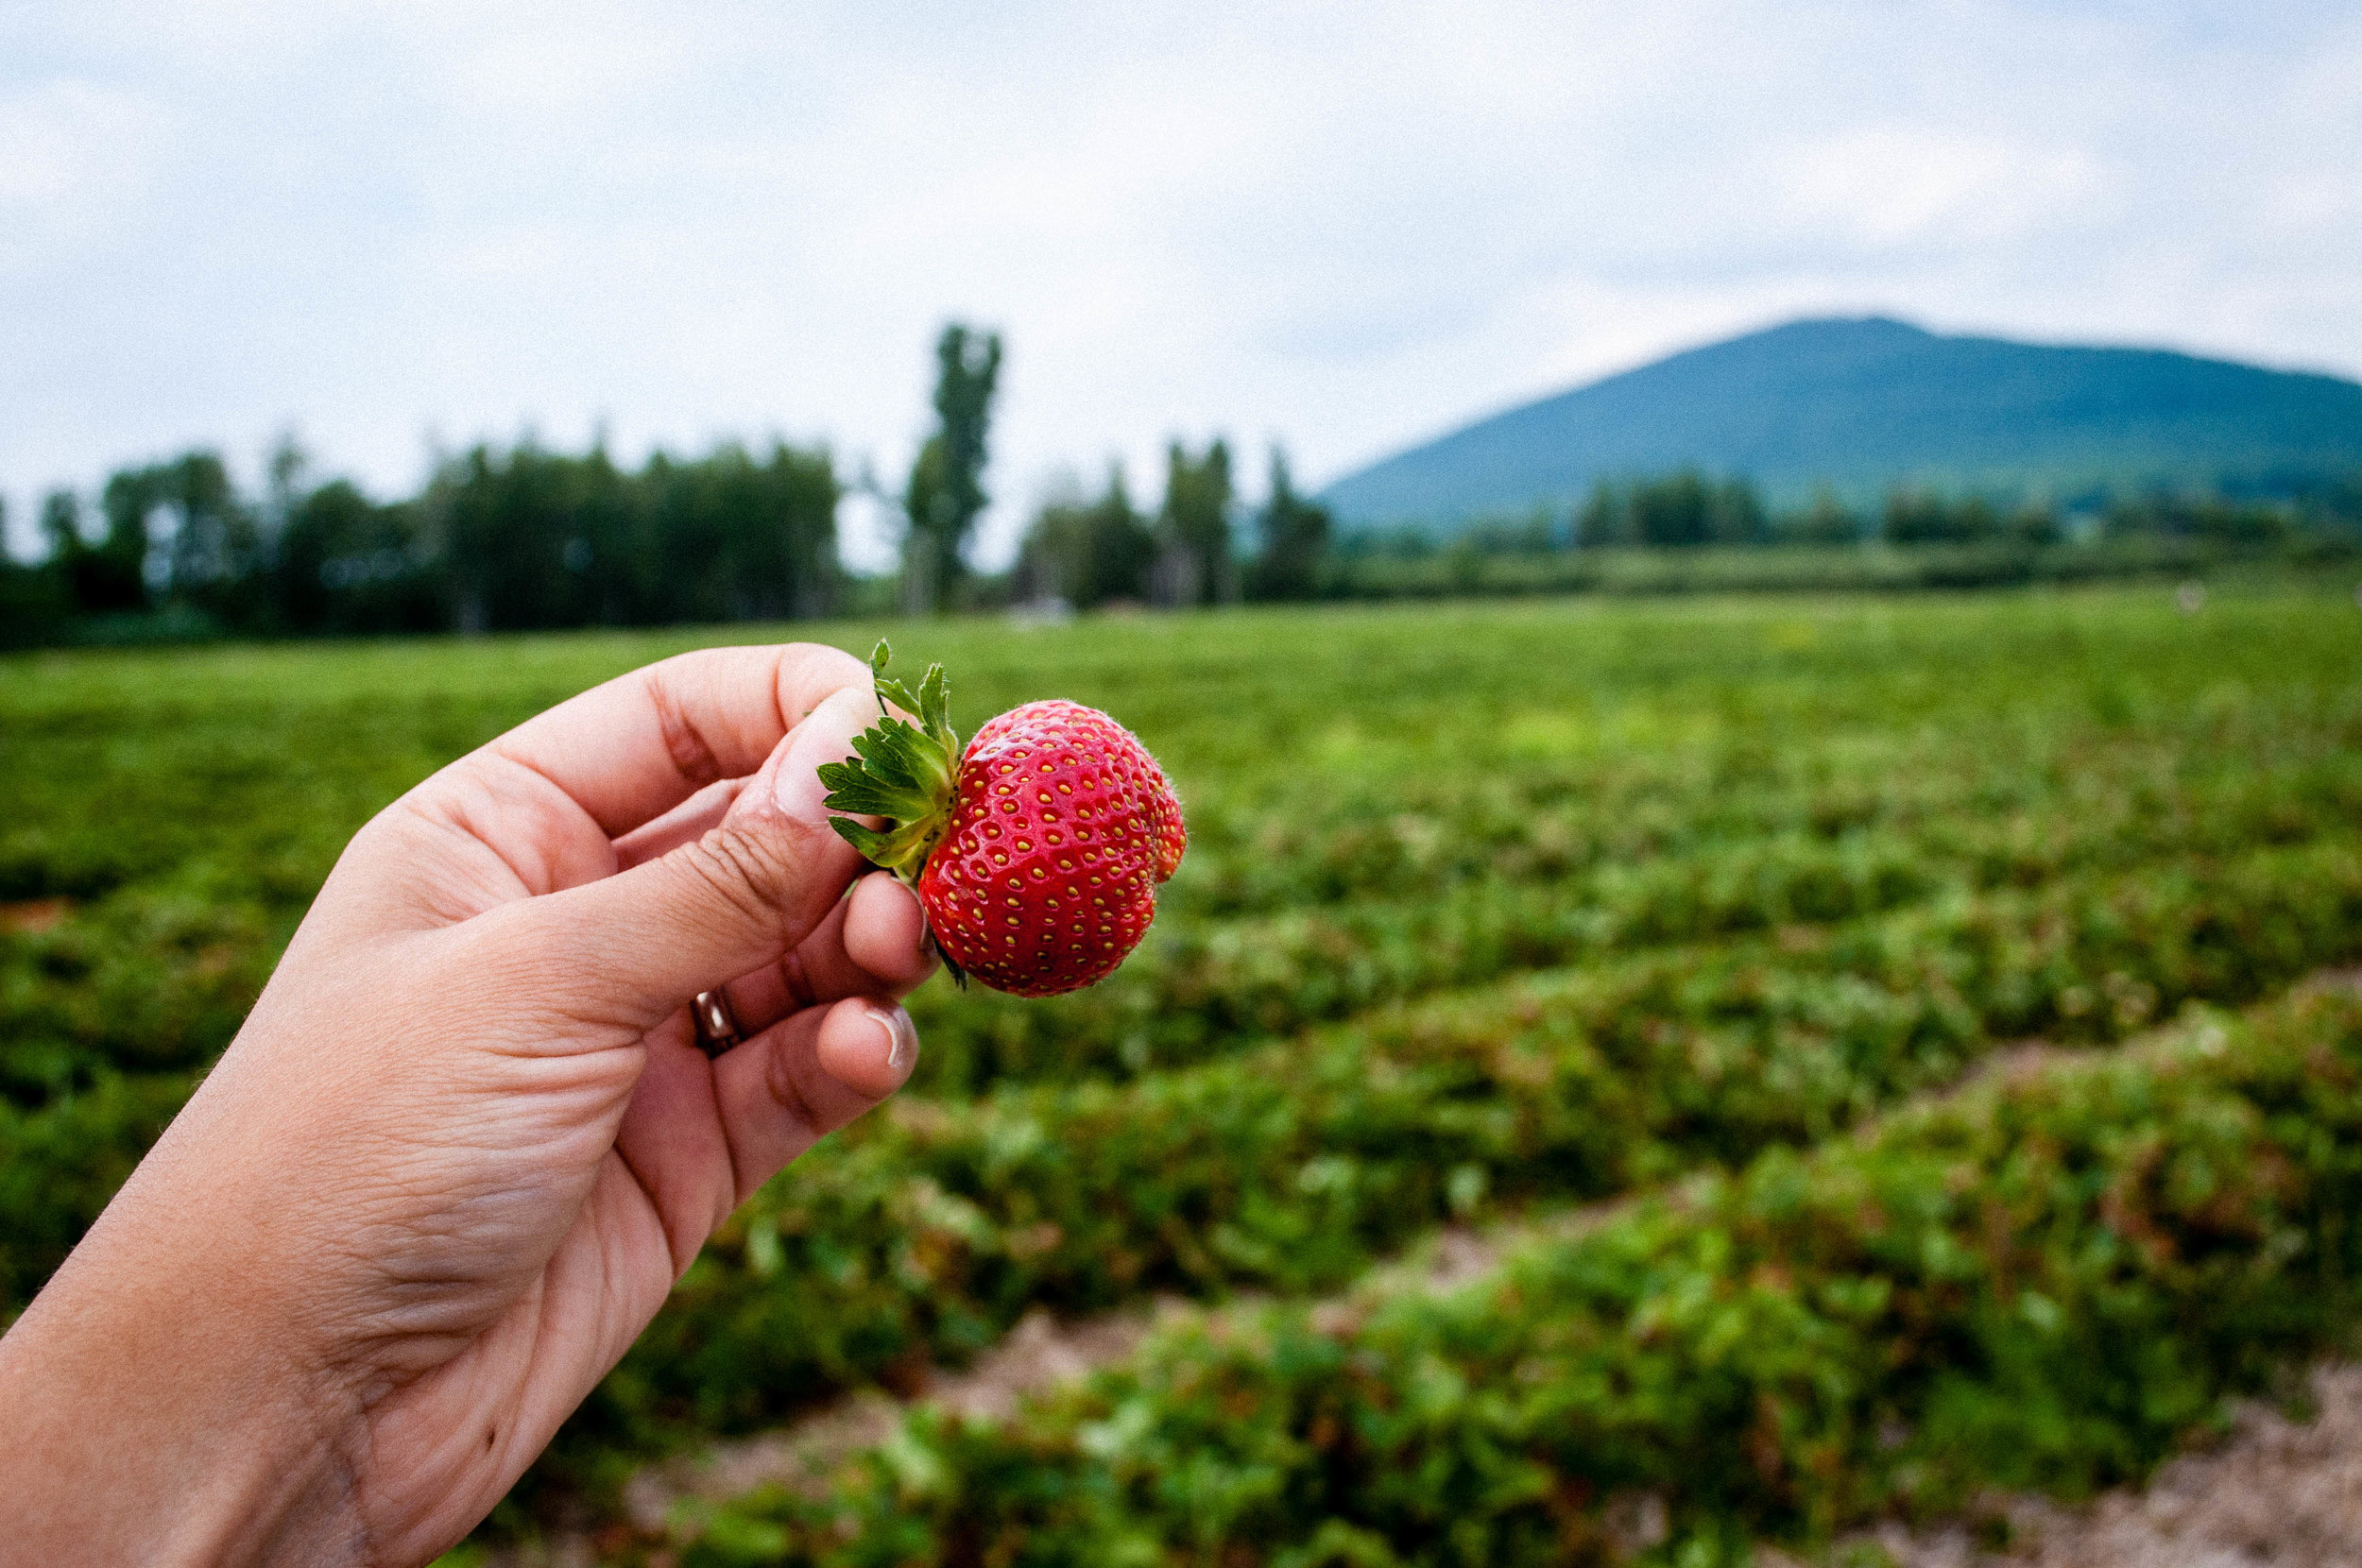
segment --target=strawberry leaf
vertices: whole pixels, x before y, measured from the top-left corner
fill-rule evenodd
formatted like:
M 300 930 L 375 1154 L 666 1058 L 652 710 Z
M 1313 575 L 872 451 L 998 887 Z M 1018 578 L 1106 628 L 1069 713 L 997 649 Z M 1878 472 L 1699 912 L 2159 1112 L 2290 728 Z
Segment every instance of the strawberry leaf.
M 855 758 L 821 765 L 817 774 L 830 792 L 823 804 L 831 810 L 885 819 L 883 828 L 872 828 L 847 816 L 830 818 L 836 832 L 866 858 L 914 886 L 949 824 L 958 764 L 960 741 L 950 725 L 948 682 L 941 665 L 931 665 L 915 696 L 901 681 L 884 675 L 891 649 L 881 639 L 869 660 L 881 710 L 880 723 L 854 738 Z M 916 724 L 903 715 L 916 713 Z

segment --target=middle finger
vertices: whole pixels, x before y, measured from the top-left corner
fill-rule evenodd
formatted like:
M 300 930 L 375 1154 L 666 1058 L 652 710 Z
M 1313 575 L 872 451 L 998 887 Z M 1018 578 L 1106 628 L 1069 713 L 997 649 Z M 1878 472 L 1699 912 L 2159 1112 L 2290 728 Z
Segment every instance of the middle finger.
M 899 1000 L 932 974 L 938 961 L 924 942 L 924 919 L 916 896 L 888 873 L 863 876 L 805 940 L 776 962 L 730 982 L 725 991 L 743 1034 L 751 1036 L 802 1009 L 857 996 Z

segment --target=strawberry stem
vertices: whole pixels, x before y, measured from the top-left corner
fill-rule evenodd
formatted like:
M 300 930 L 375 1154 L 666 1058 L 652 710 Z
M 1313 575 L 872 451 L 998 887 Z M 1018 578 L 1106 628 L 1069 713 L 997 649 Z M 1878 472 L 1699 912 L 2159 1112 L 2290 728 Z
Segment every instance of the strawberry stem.
M 819 777 L 830 790 L 823 804 L 831 810 L 884 818 L 884 829 L 872 829 L 846 815 L 830 818 L 833 828 L 866 858 L 914 887 L 950 821 L 961 743 L 949 724 L 948 682 L 941 664 L 931 664 L 915 696 L 902 681 L 884 676 L 891 648 L 881 639 L 870 659 L 881 722 L 853 740 L 857 758 L 818 767 Z M 919 716 L 916 725 L 897 715 L 888 703 Z

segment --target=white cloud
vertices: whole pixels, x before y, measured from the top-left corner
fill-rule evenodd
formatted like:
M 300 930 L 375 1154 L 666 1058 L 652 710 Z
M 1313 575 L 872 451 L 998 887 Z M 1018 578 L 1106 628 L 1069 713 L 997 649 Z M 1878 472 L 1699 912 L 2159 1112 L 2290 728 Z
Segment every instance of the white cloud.
M 2094 160 L 2079 148 L 2046 151 L 1994 139 L 1927 134 L 1910 127 L 1870 128 L 1790 149 L 1780 161 L 1781 184 L 1801 216 L 1825 233 L 1847 236 L 1874 247 L 1950 238 L 1954 242 L 2011 239 L 2091 199 L 2099 181 Z
M 1010 341 L 987 539 L 1003 552 L 1046 475 L 1122 455 L 1146 492 L 1168 435 L 1285 437 L 1313 480 L 1486 409 L 1802 311 L 1889 309 L 1942 324 L 2058 338 L 2159 341 L 2279 361 L 2362 370 L 2362 26 L 2333 7 L 2266 3 L 2232 13 L 2003 0 L 1684 0 L 1643 8 L 1392 0 L 1255 8 L 758 4 L 745 0 L 478 7 L 449 0 L 231 0 L 93 4 L 0 16 L 0 471 L 20 526 L 40 486 L 94 480 L 110 463 L 205 440 L 246 457 L 296 419 L 325 459 L 389 490 L 416 483 L 430 430 L 450 445 L 534 428 L 571 444 L 604 421 L 620 451 L 782 430 L 898 475 L 923 429 L 929 341 L 950 314 L 1004 327 Z
M 71 77 L 56 77 L 0 94 L 0 280 L 41 256 L 93 243 L 106 216 L 147 196 L 167 128 L 165 117 L 134 96 Z

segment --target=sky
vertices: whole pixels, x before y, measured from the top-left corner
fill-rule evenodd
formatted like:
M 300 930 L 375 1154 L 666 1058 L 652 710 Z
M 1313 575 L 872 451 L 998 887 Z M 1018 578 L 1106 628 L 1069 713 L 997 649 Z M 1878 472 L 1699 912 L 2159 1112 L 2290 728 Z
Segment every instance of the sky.
M 1481 415 L 1678 349 L 1802 315 L 1891 313 L 1937 328 L 2052 340 L 2147 344 L 2362 376 L 2362 10 L 2340 4 L 1737 0 L 1660 3 L 1121 5 L 457 3 L 454 0 L 18 0 L 0 9 L 0 493 L 20 552 L 41 493 L 194 445 L 218 447 L 250 481 L 281 431 L 382 496 L 415 490 L 436 454 L 531 433 L 555 448 L 697 452 L 720 438 L 826 440 L 846 469 L 898 483 L 925 432 L 932 340 L 947 318 L 1000 329 L 1007 344 L 980 558 L 1005 560 L 1033 503 L 1065 473 L 1093 484 L 1120 458 L 1138 498 L 1157 493 L 1166 441 L 1230 437 L 1256 494 L 1274 441 L 1311 486 Z M 847 556 L 865 568 L 890 560 L 890 516 L 859 501 L 845 513 Z

